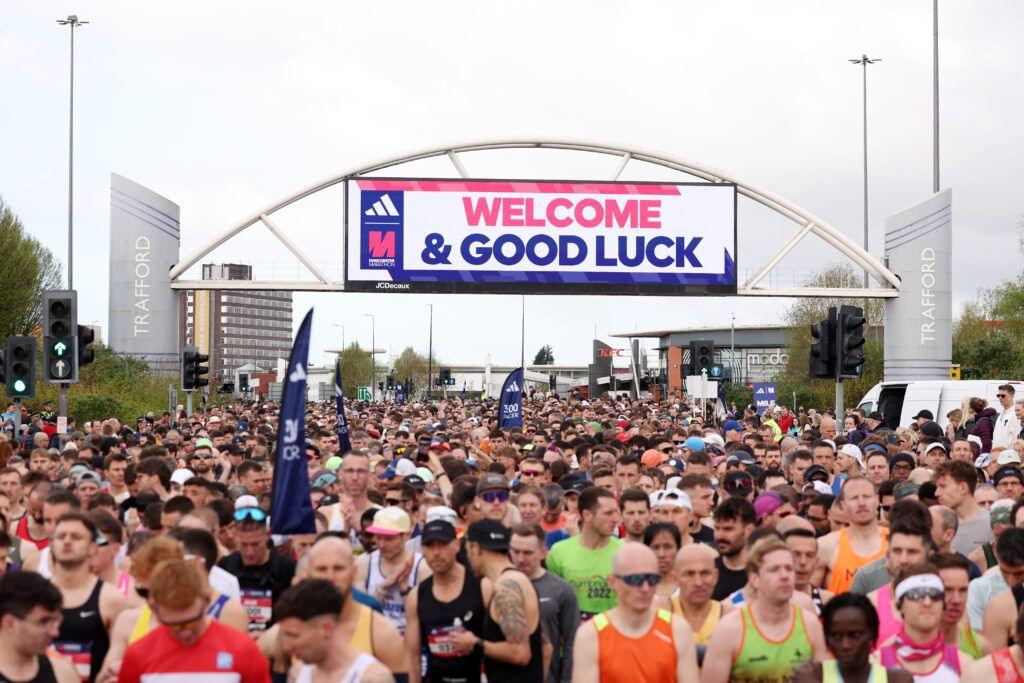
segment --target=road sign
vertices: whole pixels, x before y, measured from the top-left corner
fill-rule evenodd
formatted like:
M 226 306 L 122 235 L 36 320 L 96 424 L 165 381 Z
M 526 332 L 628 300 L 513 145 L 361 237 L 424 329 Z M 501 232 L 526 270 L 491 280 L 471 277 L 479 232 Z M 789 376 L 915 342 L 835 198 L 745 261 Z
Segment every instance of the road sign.
M 357 389 L 357 401 L 368 401 L 372 400 L 371 388 L 364 386 L 358 386 Z

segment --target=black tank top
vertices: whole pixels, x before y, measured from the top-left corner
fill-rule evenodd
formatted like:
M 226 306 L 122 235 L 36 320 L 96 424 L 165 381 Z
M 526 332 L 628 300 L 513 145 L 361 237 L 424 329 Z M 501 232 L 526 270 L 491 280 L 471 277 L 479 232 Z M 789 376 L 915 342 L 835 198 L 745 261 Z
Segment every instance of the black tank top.
M 71 658 L 82 680 L 94 681 L 101 668 L 104 659 L 109 648 L 109 638 L 100 613 L 100 598 L 103 582 L 97 579 L 95 586 L 88 598 L 82 605 L 62 610 L 63 617 L 58 638 L 54 643 L 54 647 L 59 652 Z
M 461 593 L 452 602 L 441 602 L 434 597 L 432 590 L 433 575 L 422 581 L 418 587 L 418 614 L 420 626 L 421 649 L 427 652 L 427 680 L 433 683 L 480 683 L 480 658 L 473 653 L 459 657 L 446 652 L 445 636 L 453 627 L 455 618 L 460 619 L 464 628 L 482 638 L 485 607 L 479 581 L 466 569 Z
M 38 655 L 38 671 L 35 677 L 24 681 L 14 679 L 7 677 L 0 671 L 0 683 L 56 683 L 56 677 L 51 663 L 49 659 L 46 655 Z
M 538 624 L 529 637 L 531 656 L 530 662 L 524 666 L 511 664 L 484 657 L 484 668 L 488 683 L 521 683 L 527 681 L 543 681 L 543 664 L 541 624 L 538 618 Z M 506 640 L 499 624 L 491 618 L 488 605 L 485 612 L 482 637 L 485 641 L 502 642 Z M 515 569 L 512 567 L 507 567 L 502 573 Z M 536 592 L 531 583 L 531 589 L 536 597 Z

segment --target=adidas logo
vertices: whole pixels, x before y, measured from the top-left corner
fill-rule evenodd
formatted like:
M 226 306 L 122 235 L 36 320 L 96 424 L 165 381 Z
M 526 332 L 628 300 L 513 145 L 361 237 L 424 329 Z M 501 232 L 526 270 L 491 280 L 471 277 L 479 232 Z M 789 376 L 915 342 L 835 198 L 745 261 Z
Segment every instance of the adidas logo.
M 510 392 L 519 392 L 520 390 L 519 386 L 517 382 L 513 381 L 508 385 L 507 390 Z
M 384 194 L 380 198 L 374 205 L 363 213 L 368 216 L 384 216 L 399 217 L 399 212 L 389 196 L 390 195 Z

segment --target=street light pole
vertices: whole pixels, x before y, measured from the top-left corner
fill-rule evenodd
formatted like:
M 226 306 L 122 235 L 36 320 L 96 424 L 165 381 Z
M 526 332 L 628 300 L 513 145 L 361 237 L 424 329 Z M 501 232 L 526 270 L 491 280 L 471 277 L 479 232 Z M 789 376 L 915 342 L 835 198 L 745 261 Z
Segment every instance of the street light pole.
M 938 33 L 938 0 L 933 0 L 933 191 L 937 194 L 940 190 L 940 168 L 939 145 L 939 56 Z
M 865 55 L 858 59 L 850 59 L 850 63 L 861 65 L 863 70 L 863 194 L 863 246 L 865 251 L 869 251 L 868 186 L 867 125 L 867 106 L 866 69 L 867 65 L 876 63 L 882 60 L 870 58 Z M 867 268 L 864 272 L 864 288 L 867 289 L 869 285 Z
M 342 342 L 341 349 L 343 353 L 345 349 L 345 326 L 342 324 L 334 324 L 333 326 L 341 328 L 341 338 Z M 340 358 L 340 353 L 339 356 Z
M 433 376 L 432 353 L 432 326 L 433 308 L 432 304 L 428 304 L 429 312 L 428 354 L 428 391 L 427 395 L 429 400 L 432 393 L 432 380 Z
M 74 113 L 74 37 L 76 28 L 89 23 L 88 21 L 80 21 L 76 15 L 71 15 L 64 19 L 58 19 L 57 24 L 70 27 L 70 69 L 69 102 L 69 159 L 68 174 L 69 178 L 68 191 L 68 289 L 73 289 L 73 167 Z
M 376 390 L 377 392 L 376 375 L 375 352 L 376 351 L 375 342 L 375 316 L 372 314 L 363 314 L 371 319 L 371 347 L 370 351 L 371 367 L 371 392 L 372 400 L 376 402 Z

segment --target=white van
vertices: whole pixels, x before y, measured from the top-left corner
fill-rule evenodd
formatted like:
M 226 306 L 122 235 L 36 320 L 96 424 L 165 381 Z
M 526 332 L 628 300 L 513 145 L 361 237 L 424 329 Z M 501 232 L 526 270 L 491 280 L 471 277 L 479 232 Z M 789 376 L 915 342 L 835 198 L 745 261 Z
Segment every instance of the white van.
M 929 380 L 906 382 L 883 382 L 876 385 L 862 398 L 858 406 L 867 413 L 881 411 L 887 425 L 893 428 L 910 426 L 918 412 L 923 409 L 931 411 L 937 423 L 944 428 L 948 424 L 947 413 L 960 407 L 964 398 L 973 397 L 984 397 L 990 406 L 1001 412 L 1002 408 L 996 395 L 999 386 L 1005 384 L 1014 385 L 1017 395 L 1024 391 L 1024 383 L 1017 381 L 991 380 Z

